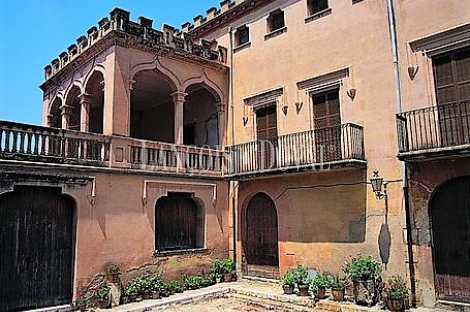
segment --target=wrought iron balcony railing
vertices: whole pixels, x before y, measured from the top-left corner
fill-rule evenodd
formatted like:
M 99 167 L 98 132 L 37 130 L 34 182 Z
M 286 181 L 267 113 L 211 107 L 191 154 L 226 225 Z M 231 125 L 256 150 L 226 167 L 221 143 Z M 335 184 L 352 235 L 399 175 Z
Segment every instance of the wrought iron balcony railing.
M 364 160 L 363 127 L 349 123 L 341 125 L 283 135 L 270 140 L 258 140 L 228 147 L 229 153 L 226 169 L 226 176 L 233 176 L 277 171 L 319 169 L 329 169 L 332 164 L 339 164 L 357 160 L 362 164 Z
M 462 101 L 418 109 L 397 114 L 397 122 L 399 150 L 400 154 L 412 153 L 415 154 L 431 152 L 437 152 L 445 150 L 453 150 L 466 147 L 470 142 L 470 101 Z

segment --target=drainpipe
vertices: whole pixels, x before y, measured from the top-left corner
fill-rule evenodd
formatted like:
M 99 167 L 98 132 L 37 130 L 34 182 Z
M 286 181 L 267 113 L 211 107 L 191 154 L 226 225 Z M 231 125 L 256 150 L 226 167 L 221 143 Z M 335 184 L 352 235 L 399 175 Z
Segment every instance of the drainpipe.
M 235 137 L 234 126 L 235 122 L 234 109 L 234 95 L 233 76 L 234 78 L 233 70 L 234 66 L 233 39 L 233 32 L 231 27 L 229 25 L 228 29 L 229 39 L 230 61 L 229 83 L 230 103 L 231 125 L 231 139 L 230 139 L 232 147 L 235 143 Z M 233 255 L 234 261 L 236 264 L 237 256 L 237 221 L 236 223 L 237 213 L 236 204 L 237 204 L 235 195 L 238 184 L 236 181 L 230 181 L 230 189 L 232 204 L 232 210 L 233 242 Z
M 407 169 L 405 162 L 401 162 L 402 170 L 402 178 L 404 198 L 405 218 L 406 222 L 407 240 L 408 261 L 410 277 L 411 303 L 411 307 L 416 307 L 416 296 L 415 273 L 413 250 L 413 243 L 411 221 L 411 215 L 409 197 L 409 187 Z M 386 0 L 387 4 L 387 11 L 390 39 L 392 51 L 393 65 L 395 90 L 396 108 L 397 113 L 402 113 L 402 105 L 399 67 L 398 54 L 398 46 L 396 28 L 395 17 L 393 5 L 393 0 Z

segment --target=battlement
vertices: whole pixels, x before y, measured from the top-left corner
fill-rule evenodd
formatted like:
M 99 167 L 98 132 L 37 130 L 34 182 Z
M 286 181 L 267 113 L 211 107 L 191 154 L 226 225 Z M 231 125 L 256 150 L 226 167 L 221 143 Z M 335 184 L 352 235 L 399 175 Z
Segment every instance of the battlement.
M 220 8 L 212 7 L 206 10 L 206 16 L 199 15 L 193 18 L 193 23 L 187 22 L 182 25 L 181 33 L 190 33 L 196 38 L 200 38 L 209 32 L 215 30 L 213 29 L 227 26 L 233 21 L 248 13 L 261 7 L 271 2 L 268 0 L 236 0 L 233 2 L 230 0 L 224 0 L 220 2 Z
M 137 22 L 130 21 L 130 12 L 116 7 L 114 10 L 110 12 L 110 17 L 105 17 L 98 22 L 98 27 L 93 26 L 87 31 L 87 35 L 80 36 L 76 41 L 76 44 L 71 44 L 66 51 L 61 52 L 58 57 L 52 60 L 50 64 L 45 67 L 45 81 L 50 79 L 75 59 L 93 46 L 103 38 L 112 32 L 117 32 L 125 36 L 138 38 L 137 43 L 145 45 L 147 47 L 162 47 L 171 49 L 177 52 L 189 54 L 212 61 L 218 61 L 225 64 L 226 58 L 223 56 L 225 49 L 217 46 L 217 42 L 210 42 L 206 40 L 200 40 L 200 43 L 194 43 L 189 33 L 184 33 L 173 27 L 165 24 L 164 23 L 160 31 L 152 28 L 153 20 L 143 17 L 139 17 Z

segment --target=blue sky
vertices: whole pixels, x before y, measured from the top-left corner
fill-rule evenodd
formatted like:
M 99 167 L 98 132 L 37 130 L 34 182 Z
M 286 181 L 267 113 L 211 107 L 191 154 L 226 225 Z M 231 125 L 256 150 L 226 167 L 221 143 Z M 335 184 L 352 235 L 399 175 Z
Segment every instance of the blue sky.
M 135 22 L 140 15 L 154 20 L 154 28 L 160 29 L 162 23 L 170 24 L 180 29 L 182 24 L 187 21 L 192 22 L 194 17 L 200 14 L 204 16 L 207 9 L 213 6 L 219 8 L 219 0 L 95 0 L 2 0 L 0 4 L 0 33 L 2 40 L 0 44 L 0 119 L 25 123 L 41 124 L 42 102 L 42 93 L 38 86 L 44 81 L 44 67 L 48 64 L 77 39 L 80 35 L 86 35 L 86 31 L 104 17 L 109 17 L 109 12 L 117 6 L 131 12 L 131 20 Z

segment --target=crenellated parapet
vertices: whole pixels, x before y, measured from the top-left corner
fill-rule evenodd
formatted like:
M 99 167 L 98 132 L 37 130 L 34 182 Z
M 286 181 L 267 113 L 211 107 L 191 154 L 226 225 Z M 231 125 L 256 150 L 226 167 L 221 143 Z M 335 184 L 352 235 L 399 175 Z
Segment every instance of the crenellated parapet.
M 218 46 L 216 42 L 210 42 L 205 40 L 193 41 L 190 34 L 182 32 L 174 27 L 164 24 L 161 30 L 152 29 L 153 20 L 143 17 L 139 17 L 137 22 L 130 21 L 130 12 L 117 8 L 110 12 L 110 18 L 106 17 L 100 20 L 97 26 L 92 26 L 87 32 L 86 36 L 84 35 L 77 38 L 76 43 L 70 45 L 66 51 L 61 52 L 57 58 L 52 60 L 50 64 L 45 67 L 45 82 L 50 79 L 78 57 L 83 54 L 98 43 L 104 38 L 113 33 L 117 34 L 118 38 L 123 38 L 137 47 L 140 45 L 146 48 L 161 48 L 168 49 L 180 54 L 222 63 L 226 63 L 225 48 Z
M 193 18 L 193 23 L 187 22 L 182 25 L 182 33 L 190 33 L 194 39 L 204 38 L 204 36 L 218 28 L 229 26 L 231 22 L 235 21 L 243 16 L 268 4 L 273 1 L 267 0 L 236 0 L 233 2 L 230 0 L 224 0 L 220 2 L 220 8 L 212 7 L 206 11 L 206 16 L 200 15 Z

